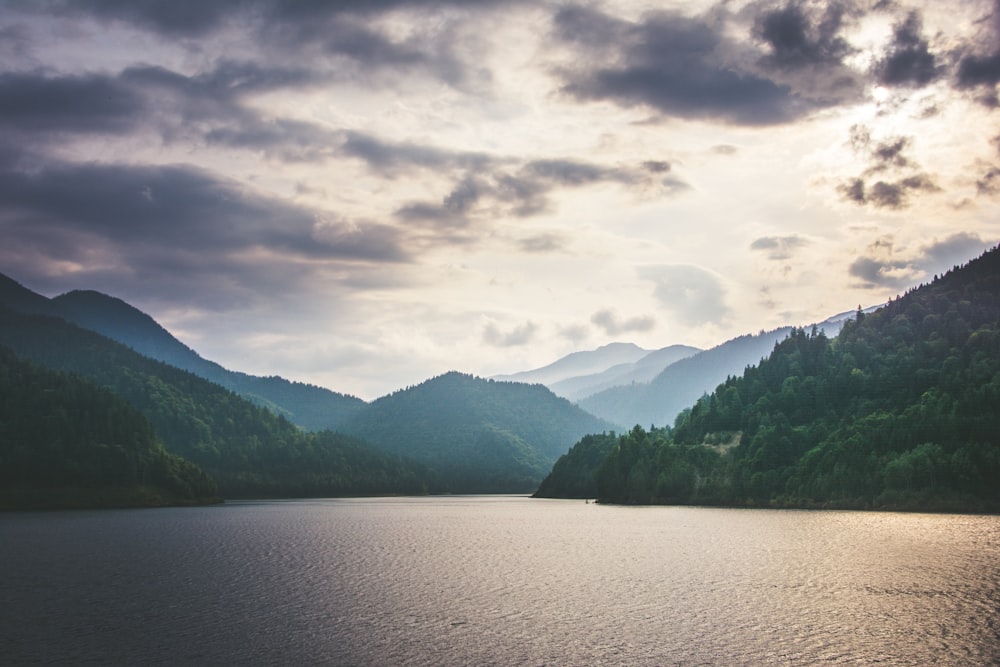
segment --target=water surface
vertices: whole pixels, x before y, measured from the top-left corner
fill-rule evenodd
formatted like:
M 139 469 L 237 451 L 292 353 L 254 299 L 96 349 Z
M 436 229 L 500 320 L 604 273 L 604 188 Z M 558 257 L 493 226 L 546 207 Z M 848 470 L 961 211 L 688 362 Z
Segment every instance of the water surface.
M 0 515 L 0 663 L 135 664 L 529 665 L 996 664 L 1000 661 L 1000 517 L 875 513 L 619 507 L 503 496 L 230 503 L 215 507 Z

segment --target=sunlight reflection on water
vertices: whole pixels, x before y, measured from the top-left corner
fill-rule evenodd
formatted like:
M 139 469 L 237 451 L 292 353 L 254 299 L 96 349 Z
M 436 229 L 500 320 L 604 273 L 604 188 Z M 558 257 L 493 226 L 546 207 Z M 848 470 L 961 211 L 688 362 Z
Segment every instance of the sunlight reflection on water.
M 422 665 L 495 664 L 581 665 L 604 664 L 991 664 L 1000 660 L 1000 517 L 874 513 L 618 507 L 518 497 L 444 497 L 236 503 L 210 508 L 0 515 L 0 563 L 6 575 L 0 587 L 0 660 L 7 663 L 68 661 L 73 663 Z

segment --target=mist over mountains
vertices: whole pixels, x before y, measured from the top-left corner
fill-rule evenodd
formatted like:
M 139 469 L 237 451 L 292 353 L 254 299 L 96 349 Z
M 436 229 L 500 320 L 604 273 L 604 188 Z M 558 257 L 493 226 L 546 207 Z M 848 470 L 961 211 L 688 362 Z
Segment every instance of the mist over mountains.
M 794 329 L 788 327 L 736 338 L 707 350 L 677 344 L 652 351 L 624 342 L 570 354 L 542 368 L 486 379 L 453 371 L 369 402 L 319 387 L 229 370 L 200 356 L 146 314 L 122 300 L 96 291 L 77 290 L 49 299 L 0 274 L 0 342 L 20 356 L 59 372 L 71 372 L 125 400 L 147 418 L 170 454 L 184 457 L 201 467 L 218 482 L 220 494 L 232 496 L 440 492 L 533 492 L 558 458 L 588 434 L 607 438 L 636 424 L 670 424 L 676 414 L 726 380 L 758 362 Z M 856 313 L 846 312 L 816 326 L 831 336 Z
M 575 402 L 586 411 L 612 423 L 621 431 L 635 425 L 670 425 L 678 413 L 731 376 L 737 376 L 769 354 L 776 344 L 788 336 L 794 327 L 785 327 L 736 337 L 707 350 L 677 344 L 651 352 L 627 343 L 615 343 L 590 351 L 575 352 L 541 368 L 497 377 L 544 384 L 554 393 Z M 847 311 L 833 316 L 813 326 L 829 336 L 836 336 L 845 323 L 856 316 L 856 311 Z M 863 311 L 873 312 L 878 306 Z

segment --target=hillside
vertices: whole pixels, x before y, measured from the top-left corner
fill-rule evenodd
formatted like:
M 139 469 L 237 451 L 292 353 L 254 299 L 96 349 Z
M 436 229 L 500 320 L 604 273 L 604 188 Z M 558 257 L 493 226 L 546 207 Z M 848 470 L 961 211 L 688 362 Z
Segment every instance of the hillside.
M 154 436 L 152 425 L 138 411 L 117 396 L 78 377 L 53 372 L 17 358 L 9 349 L 0 345 L 0 509 L 70 508 L 202 504 L 216 501 L 216 485 L 203 471 L 181 458 L 167 453 Z
M 592 476 L 597 495 L 604 501 L 628 503 L 672 503 L 1000 511 L 1000 341 L 1000 249 L 994 248 L 976 260 L 908 293 L 872 314 L 857 313 L 834 340 L 818 331 L 793 330 L 760 365 L 730 379 L 679 416 L 674 429 L 634 430 L 620 438 Z M 569 479 L 548 481 L 547 488 L 570 489 Z M 562 467 L 579 476 L 585 465 Z
M 55 370 L 74 373 L 122 398 L 141 412 L 151 423 L 167 450 L 197 464 L 217 481 L 220 494 L 226 497 L 364 495 L 376 494 L 417 493 L 443 489 L 435 476 L 423 467 L 382 452 L 351 437 L 328 432 L 306 433 L 281 417 L 223 388 L 188 372 L 141 355 L 131 349 L 98 334 L 53 317 L 25 315 L 0 307 L 0 343 L 12 349 L 18 356 Z
M 312 385 L 290 381 L 277 376 L 261 377 L 228 370 L 214 362 L 206 360 L 176 338 L 149 316 L 122 300 L 95 291 L 77 290 L 50 299 L 35 293 L 0 273 L 0 304 L 18 312 L 58 317 L 123 344 L 145 356 L 190 372 L 233 391 L 308 430 L 319 430 L 337 427 L 365 404 L 362 400 Z
M 609 429 L 609 425 L 556 396 L 543 386 L 483 379 L 452 372 L 376 400 L 343 427 L 345 432 L 361 437 L 388 451 L 426 464 L 439 472 L 453 492 L 532 492 L 556 459 L 584 434 Z

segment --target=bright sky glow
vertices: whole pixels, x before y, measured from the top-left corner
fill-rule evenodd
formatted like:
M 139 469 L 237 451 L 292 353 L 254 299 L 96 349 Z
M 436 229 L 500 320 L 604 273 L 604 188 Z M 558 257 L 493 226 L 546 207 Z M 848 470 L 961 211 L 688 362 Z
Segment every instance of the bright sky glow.
M 93 288 L 122 298 L 149 313 L 200 354 L 234 369 L 310 382 L 370 399 L 452 369 L 486 376 L 543 365 L 568 352 L 622 340 L 654 349 L 676 343 L 708 347 L 741 334 L 788 324 L 804 325 L 857 306 L 871 306 L 974 256 L 1000 239 L 999 11 L 997 3 L 872 0 L 693 3 L 398 0 L 287 3 L 274 0 L 45 0 L 5 3 L 0 10 L 0 271 L 45 295 Z

